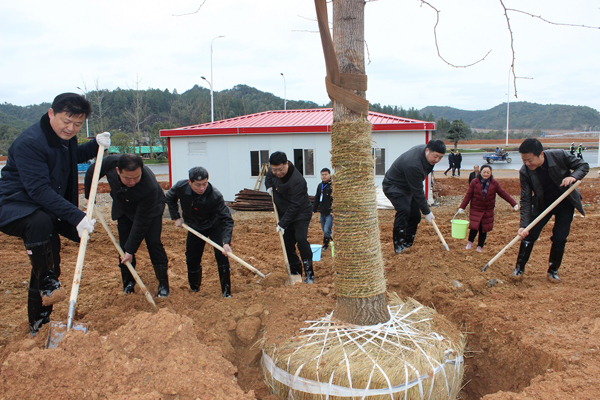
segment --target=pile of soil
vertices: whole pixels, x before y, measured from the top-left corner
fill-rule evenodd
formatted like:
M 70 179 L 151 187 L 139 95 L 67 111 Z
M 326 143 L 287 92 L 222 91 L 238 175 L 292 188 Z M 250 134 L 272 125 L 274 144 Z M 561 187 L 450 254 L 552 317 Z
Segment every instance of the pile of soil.
M 88 325 L 89 333 L 70 332 L 56 349 L 45 349 L 48 324 L 33 339 L 28 331 L 26 305 L 30 267 L 21 240 L 2 235 L 0 282 L 0 400 L 54 397 L 65 399 L 272 399 L 264 383 L 260 366 L 260 342 L 278 343 L 296 335 L 308 320 L 317 320 L 334 309 L 333 261 L 329 250 L 322 252 L 321 261 L 315 262 L 315 284 L 287 286 L 285 270 L 272 212 L 233 212 L 235 224 L 232 246 L 234 253 L 268 276 L 263 280 L 232 260 L 232 299 L 222 299 L 214 257 L 208 245 L 203 259 L 204 273 L 200 292 L 194 294 L 188 287 L 185 263 L 185 231 L 175 227 L 166 214 L 162 235 L 169 259 L 170 297 L 155 300 L 161 310 L 155 314 L 138 287 L 134 295 L 123 295 L 117 252 L 99 224 L 88 243 L 75 320 Z M 446 252 L 429 223 L 421 223 L 414 247 L 397 256 L 391 247 L 394 210 L 379 210 L 383 254 L 388 289 L 432 307 L 455 323 L 467 335 L 466 370 L 462 399 L 502 400 L 568 398 L 573 399 L 600 399 L 600 263 L 596 254 L 600 227 L 600 181 L 593 170 L 581 185 L 587 217 L 575 215 L 558 285 L 547 282 L 546 273 L 552 223 L 543 231 L 520 283 L 510 280 L 518 247 L 511 248 L 483 274 L 480 269 L 516 236 L 520 218 L 505 201 L 498 199 L 495 226 L 482 253 L 465 249 L 466 240 L 451 239 L 451 220 L 467 188 L 467 176 L 450 179 L 436 173 L 436 186 L 440 190 L 439 205 L 433 208 L 437 223 L 451 250 Z M 62 262 L 62 283 L 70 291 L 79 245 L 63 239 Z M 154 296 L 158 285 L 143 245 L 137 255 L 139 275 Z M 508 178 L 495 171 L 503 187 L 516 198 L 520 193 L 515 173 Z M 314 245 L 323 241 L 317 214 L 310 225 L 309 239 Z M 51 319 L 66 322 L 68 301 L 56 305 Z M 109 216 L 110 196 L 100 193 L 97 208 Z M 110 225 L 116 234 L 116 223 Z

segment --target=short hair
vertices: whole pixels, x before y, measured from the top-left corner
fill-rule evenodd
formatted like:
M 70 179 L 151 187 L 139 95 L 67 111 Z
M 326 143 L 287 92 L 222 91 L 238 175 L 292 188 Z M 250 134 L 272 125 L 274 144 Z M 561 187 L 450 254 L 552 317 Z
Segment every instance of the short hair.
M 199 166 L 195 167 L 194 167 L 189 170 L 189 178 L 190 182 L 198 181 L 206 179 L 208 179 L 209 175 L 208 171 L 203 167 Z
M 489 164 L 484 164 L 479 168 L 480 174 L 481 172 L 484 168 L 489 168 L 491 172 L 493 170 L 492 166 Z
M 276 151 L 270 155 L 269 162 L 272 165 L 279 165 L 287 163 L 288 159 L 285 153 L 281 151 Z
M 122 154 L 119 158 L 118 162 L 118 166 L 119 171 L 134 171 L 139 168 L 143 168 L 143 160 L 139 155 L 135 154 Z
M 330 174 L 331 174 L 331 172 L 329 168 L 324 168 L 320 171 L 321 173 L 326 172 Z
M 83 96 L 76 93 L 62 93 L 54 98 L 53 102 L 51 106 L 52 110 L 56 113 L 67 112 L 69 116 L 76 115 L 84 115 L 88 118 L 92 113 L 92 107 L 90 102 Z
M 443 154 L 447 153 L 446 152 L 446 146 L 444 142 L 440 140 L 433 140 L 429 141 L 426 147 L 427 148 L 431 151 L 436 152 Z
M 543 151 L 543 145 L 538 139 L 534 138 L 528 138 L 523 141 L 519 147 L 519 153 L 524 154 L 533 153 L 537 158 Z

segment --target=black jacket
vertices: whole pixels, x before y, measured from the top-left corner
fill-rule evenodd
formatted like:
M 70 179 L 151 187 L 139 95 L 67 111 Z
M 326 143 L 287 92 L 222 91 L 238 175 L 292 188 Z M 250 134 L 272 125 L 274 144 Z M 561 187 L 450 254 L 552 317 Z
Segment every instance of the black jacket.
M 171 219 L 174 220 L 181 218 L 178 203 L 180 201 L 184 222 L 192 228 L 198 231 L 204 231 L 209 229 L 217 224 L 221 225 L 222 236 L 223 244 L 230 244 L 231 240 L 234 223 L 229 210 L 224 201 L 222 194 L 209 183 L 204 193 L 201 195 L 194 193 L 189 184 L 188 180 L 180 180 L 166 192 L 166 201 Z
M 322 182 L 318 184 L 316 192 L 312 210 L 315 212 L 320 211 L 321 215 L 330 215 L 332 206 L 332 191 L 331 180 L 325 184 Z M 321 201 L 321 195 L 323 195 L 323 199 Z
M 543 212 L 544 208 L 544 191 L 536 170 L 531 170 L 524 164 L 519 171 L 521 189 L 520 208 L 520 227 L 524 228 L 532 222 L 535 217 Z M 589 164 L 563 150 L 543 150 L 544 158 L 548 161 L 548 172 L 552 180 L 557 186 L 561 192 L 565 192 L 569 188 L 563 187 L 559 187 L 563 179 L 570 176 L 578 180 L 583 179 L 589 171 Z M 569 202 L 583 215 L 585 215 L 582 205 L 581 199 L 581 195 L 576 188 L 567 198 Z
M 146 165 L 142 169 L 141 181 L 132 187 L 126 187 L 121 181 L 116 169 L 120 156 L 114 155 L 103 159 L 99 178 L 106 176 L 110 187 L 110 194 L 113 200 L 111 216 L 114 221 L 125 215 L 133 224 L 131 232 L 123 250 L 130 254 L 135 254 L 148 231 L 153 219 L 163 214 L 165 203 L 165 195 L 153 172 Z M 85 198 L 89 197 L 94 169 L 92 165 L 88 170 L 85 177 Z
M 2 169 L 0 181 L 0 227 L 29 215 L 41 208 L 47 213 L 76 226 L 84 218 L 85 213 L 78 209 L 78 179 L 77 164 L 93 158 L 97 155 L 98 147 L 95 139 L 78 147 L 76 136 L 64 144 L 51 127 L 48 115 L 44 114 L 39 122 L 29 127 L 18 136 L 9 148 L 7 163 Z
M 454 157 L 453 164 L 455 168 L 459 168 L 460 169 L 462 161 L 462 154 L 460 153 L 458 153 L 454 155 Z
M 414 198 L 423 214 L 425 215 L 431 213 L 424 191 L 423 182 L 429 173 L 433 170 L 433 166 L 427 160 L 425 154 L 426 145 L 422 144 L 413 147 L 398 157 L 387 171 L 382 182 L 382 187 L 385 194 L 390 193 L 399 193 L 403 194 L 409 198 Z
M 273 196 L 278 212 L 280 219 L 279 225 L 286 230 L 291 223 L 301 220 L 311 219 L 312 215 L 312 209 L 307 190 L 307 184 L 305 179 L 288 160 L 288 173 L 281 180 L 271 173 L 271 169 L 269 169 L 265 177 L 265 186 L 268 188 L 273 187 Z

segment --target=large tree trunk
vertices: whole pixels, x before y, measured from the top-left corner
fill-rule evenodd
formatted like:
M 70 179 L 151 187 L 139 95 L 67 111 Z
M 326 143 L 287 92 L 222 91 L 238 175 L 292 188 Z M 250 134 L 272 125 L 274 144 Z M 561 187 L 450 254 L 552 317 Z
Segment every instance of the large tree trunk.
M 374 164 L 371 152 L 371 124 L 367 121 L 368 104 L 365 100 L 366 84 L 364 53 L 364 0 L 334 0 L 333 47 L 337 60 L 332 63 L 332 55 L 323 33 L 330 34 L 321 17 L 319 22 L 328 71 L 328 92 L 333 101 L 334 113 L 332 131 L 332 166 L 335 170 L 333 188 L 334 235 L 336 254 L 335 261 L 337 301 L 334 317 L 342 321 L 358 325 L 372 325 L 388 321 L 390 317 L 385 296 L 386 286 L 382 260 L 374 178 Z M 315 0 L 318 13 L 323 11 L 325 0 Z

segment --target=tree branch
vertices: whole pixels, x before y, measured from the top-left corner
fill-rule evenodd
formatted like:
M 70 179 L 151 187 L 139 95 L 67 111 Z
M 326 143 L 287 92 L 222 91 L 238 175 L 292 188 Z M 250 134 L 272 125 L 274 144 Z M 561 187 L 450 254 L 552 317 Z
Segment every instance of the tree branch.
M 199 6 L 196 11 L 187 13 L 179 14 L 174 14 L 171 16 L 177 17 L 191 15 L 198 13 L 202 7 L 206 2 L 208 0 L 204 0 Z

